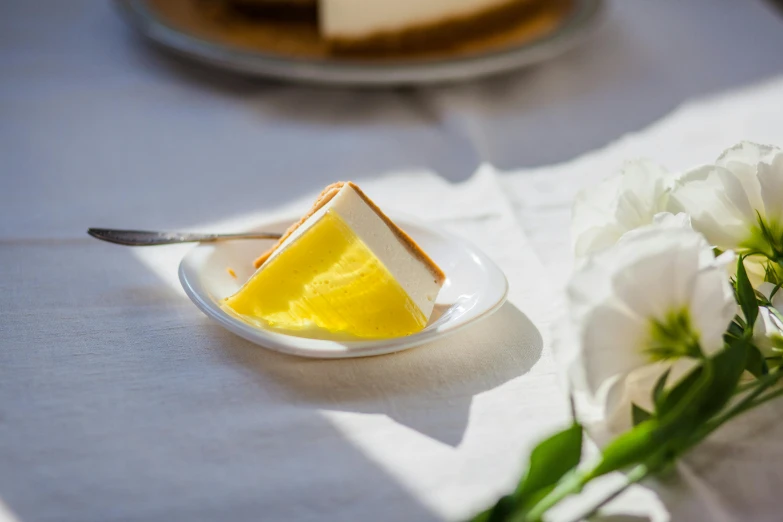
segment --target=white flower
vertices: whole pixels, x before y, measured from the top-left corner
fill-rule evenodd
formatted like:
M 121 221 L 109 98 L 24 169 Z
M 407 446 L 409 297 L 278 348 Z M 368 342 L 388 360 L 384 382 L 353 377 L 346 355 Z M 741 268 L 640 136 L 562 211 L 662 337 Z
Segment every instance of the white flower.
M 686 356 L 712 355 L 723 348 L 723 335 L 735 314 L 736 302 L 724 268 L 715 260 L 711 246 L 702 235 L 686 227 L 675 228 L 651 225 L 626 234 L 615 246 L 590 258 L 575 271 L 568 286 L 569 310 L 578 353 L 573 375 L 577 387 L 582 386 L 597 401 L 605 404 L 609 390 L 632 372 L 658 361 L 667 361 Z
M 783 253 L 783 151 L 773 147 L 742 142 L 723 153 L 714 165 L 703 166 L 685 173 L 677 183 L 670 196 L 669 211 L 690 213 L 694 229 L 704 234 L 713 245 L 724 250 L 733 249 L 741 253 L 761 251 L 770 257 Z
M 759 314 L 754 325 L 753 334 L 753 342 L 759 349 L 764 357 L 783 356 L 783 321 L 780 320 L 779 316 L 767 307 L 763 306 L 759 308 Z
M 753 334 L 753 342 L 760 350 L 765 357 L 779 356 L 783 355 L 783 324 L 779 310 L 783 309 L 783 290 L 779 290 L 771 299 L 772 308 L 763 306 L 759 307 L 759 314 L 754 325 Z M 756 289 L 769 299 L 772 292 L 775 287 L 772 283 L 764 282 Z
M 680 228 L 693 229 L 690 216 L 684 213 L 673 214 L 668 212 L 662 212 L 655 215 L 651 224 L 657 225 L 663 228 Z
M 626 163 L 620 174 L 612 177 L 595 186 L 580 192 L 577 196 L 573 207 L 572 234 L 576 256 L 581 257 L 594 253 L 614 245 L 626 232 L 652 223 L 655 215 L 667 209 L 668 195 L 676 180 L 675 176 L 666 172 L 662 167 L 647 161 L 640 160 Z
M 618 381 L 610 387 L 600 413 L 600 421 L 592 426 L 600 432 L 606 432 L 609 437 L 626 431 L 633 428 L 632 405 L 636 405 L 649 412 L 654 411 L 655 407 L 652 397 L 652 391 L 659 379 L 665 372 L 669 372 L 665 389 L 670 389 L 695 368 L 698 364 L 694 359 L 679 359 L 678 360 L 654 363 L 643 367 L 630 373 L 625 379 Z

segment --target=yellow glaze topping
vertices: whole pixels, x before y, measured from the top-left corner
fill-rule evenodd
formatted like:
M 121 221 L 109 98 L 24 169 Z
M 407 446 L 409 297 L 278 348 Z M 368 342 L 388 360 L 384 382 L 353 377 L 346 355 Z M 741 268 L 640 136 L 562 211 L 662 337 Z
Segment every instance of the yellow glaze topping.
M 386 338 L 408 335 L 421 330 L 426 324 L 426 317 L 382 263 L 341 218 L 334 211 L 327 211 L 323 217 L 291 244 L 259 269 L 238 292 L 226 300 L 225 305 L 248 322 L 309 337 L 333 337 Z

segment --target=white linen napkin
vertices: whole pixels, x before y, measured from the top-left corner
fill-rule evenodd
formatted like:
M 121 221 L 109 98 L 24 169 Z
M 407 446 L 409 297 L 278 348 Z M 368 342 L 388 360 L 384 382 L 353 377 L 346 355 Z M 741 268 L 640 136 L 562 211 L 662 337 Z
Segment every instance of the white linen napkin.
M 460 333 L 424 347 L 385 357 L 336 361 L 319 361 L 293 358 L 266 351 L 224 332 L 192 307 L 178 312 L 189 316 L 190 331 L 181 331 L 190 345 L 196 338 L 205 351 L 188 349 L 189 364 L 199 368 L 201 386 L 213 405 L 235 404 L 237 394 L 247 397 L 234 410 L 233 422 L 250 422 L 268 439 L 285 440 L 297 432 L 318 444 L 292 444 L 283 457 L 275 446 L 265 449 L 234 433 L 225 433 L 212 450 L 226 458 L 237 457 L 252 447 L 252 459 L 265 462 L 271 474 L 257 485 L 266 492 L 276 483 L 286 484 L 281 496 L 268 502 L 271 519 L 286 519 L 299 499 L 292 496 L 313 488 L 327 488 L 328 469 L 303 474 L 307 462 L 322 462 L 319 466 L 338 466 L 345 494 L 387 497 L 382 503 L 397 506 L 390 514 L 377 514 L 378 499 L 363 499 L 347 507 L 339 496 L 323 509 L 337 520 L 464 519 L 512 488 L 522 468 L 524 454 L 543 436 L 567 423 L 567 399 L 557 388 L 552 360 L 543 348 L 549 330 L 543 329 L 555 303 L 542 276 L 542 267 L 521 230 L 492 168 L 485 165 L 468 181 L 455 186 L 428 172 L 404 172 L 361 183 L 362 189 L 384 209 L 408 214 L 444 227 L 478 245 L 500 265 L 510 281 L 509 303 L 493 316 Z M 181 294 L 176 275 L 177 263 L 189 246 L 130 250 L 122 253 L 136 258 L 174 292 Z M 312 204 L 315 193 L 277 208 L 216 223 L 194 224 L 198 230 L 239 230 L 281 218 L 298 216 Z M 407 495 L 368 485 L 375 479 L 351 464 L 345 453 L 359 453 L 398 483 Z M 201 402 L 177 397 L 183 411 L 199 410 Z M 249 375 L 252 384 L 237 382 L 226 374 L 226 364 L 232 372 Z M 288 470 L 282 463 L 296 454 L 300 464 Z M 292 412 L 308 412 L 317 422 Z M 333 454 L 335 461 L 324 462 L 323 454 Z
M 604 148 L 563 164 L 508 173 L 501 176 L 501 184 L 511 200 L 520 224 L 548 273 L 551 287 L 561 289 L 572 264 L 569 229 L 572 203 L 577 192 L 615 173 L 626 160 L 642 157 L 651 159 L 673 170 L 685 169 L 712 161 L 725 149 L 743 139 L 783 147 L 783 76 L 762 84 L 717 96 L 687 103 L 647 129 L 626 136 Z M 780 519 L 778 493 L 783 487 L 783 446 L 779 442 L 783 433 L 783 403 L 778 401 L 737 419 L 691 453 L 678 467 L 679 475 L 652 485 L 666 506 L 638 500 L 641 488 L 619 500 L 610 510 L 643 514 L 655 520 L 771 521 Z M 606 489 L 598 487 L 592 496 L 596 497 Z

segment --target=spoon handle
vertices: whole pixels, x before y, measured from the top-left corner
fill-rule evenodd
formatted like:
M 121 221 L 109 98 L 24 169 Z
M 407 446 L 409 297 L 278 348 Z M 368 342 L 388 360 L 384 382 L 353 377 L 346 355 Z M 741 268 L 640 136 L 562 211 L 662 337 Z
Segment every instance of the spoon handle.
M 129 246 L 151 246 L 193 242 L 214 242 L 228 240 L 255 239 L 279 239 L 282 234 L 261 232 L 238 234 L 212 234 L 165 232 L 108 229 L 100 228 L 89 228 L 87 233 L 91 236 L 104 241 Z

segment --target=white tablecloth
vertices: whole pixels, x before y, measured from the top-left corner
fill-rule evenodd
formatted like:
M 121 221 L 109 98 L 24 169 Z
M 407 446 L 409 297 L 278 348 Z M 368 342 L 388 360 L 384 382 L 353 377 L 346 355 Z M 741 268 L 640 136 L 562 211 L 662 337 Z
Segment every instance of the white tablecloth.
M 323 90 L 220 77 L 169 61 L 139 44 L 104 1 L 15 1 L 0 6 L 0 333 L 0 520 L 459 520 L 513 486 L 525 454 L 538 438 L 567 422 L 567 407 L 551 354 L 550 331 L 560 303 L 558 287 L 568 266 L 568 208 L 575 190 L 612 172 L 626 156 L 647 155 L 677 168 L 712 159 L 725 145 L 744 137 L 783 144 L 783 80 L 690 105 L 646 129 L 686 100 L 765 81 L 783 72 L 783 25 L 770 6 L 757 1 L 615 2 L 601 30 L 584 47 L 547 64 L 509 76 L 457 86 L 389 91 Z M 393 356 L 348 361 L 308 361 L 271 353 L 234 337 L 206 319 L 181 293 L 174 273 L 183 248 L 132 250 L 99 243 L 84 236 L 87 226 L 230 229 L 303 208 L 325 183 L 346 178 L 357 179 L 381 205 L 437 222 L 474 241 L 499 263 L 511 281 L 510 301 L 497 315 L 456 337 Z M 660 520 L 778 520 L 780 443 L 773 432 L 748 440 L 739 432 L 769 429 L 769 410 L 755 420 L 722 434 L 683 465 L 674 485 L 652 484 L 657 493 L 638 488 L 616 504 L 614 510 Z

